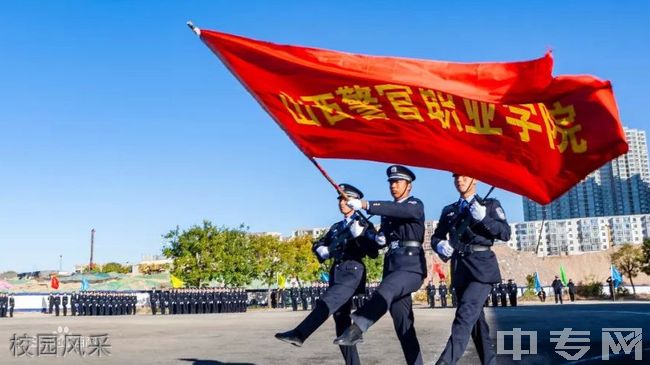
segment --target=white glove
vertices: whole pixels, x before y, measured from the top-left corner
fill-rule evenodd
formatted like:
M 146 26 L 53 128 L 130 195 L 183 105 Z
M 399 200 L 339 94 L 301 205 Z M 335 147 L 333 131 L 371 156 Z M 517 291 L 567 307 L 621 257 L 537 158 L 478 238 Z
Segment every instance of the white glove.
M 478 221 L 482 221 L 485 218 L 486 214 L 486 206 L 479 204 L 478 201 L 475 201 L 470 205 L 469 210 L 471 215 L 474 219 Z
M 438 243 L 436 247 L 436 252 L 441 255 L 445 257 L 451 257 L 454 251 L 453 247 L 450 244 L 448 240 L 443 240 L 439 242 Z
M 360 223 L 358 220 L 354 220 L 350 227 L 349 226 L 350 232 L 353 238 L 356 238 L 360 236 L 363 232 L 364 228 Z
M 347 206 L 354 210 L 361 210 L 362 208 L 362 201 L 359 199 L 351 199 L 346 202 Z
M 375 236 L 375 241 L 378 245 L 382 247 L 386 245 L 386 239 L 385 235 L 381 232 Z
M 329 250 L 327 246 L 319 246 L 316 250 L 317 254 L 324 260 L 328 258 L 329 256 Z

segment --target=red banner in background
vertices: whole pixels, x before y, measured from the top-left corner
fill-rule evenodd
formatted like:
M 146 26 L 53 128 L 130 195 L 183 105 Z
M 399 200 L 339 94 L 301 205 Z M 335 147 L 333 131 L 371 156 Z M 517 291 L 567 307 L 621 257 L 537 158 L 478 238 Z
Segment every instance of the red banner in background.
M 446 276 L 441 264 L 439 263 L 434 263 L 433 266 L 433 271 L 438 274 L 439 279 L 441 280 L 445 280 Z
M 552 77 L 552 59 L 549 53 L 540 59 L 524 62 L 467 64 L 359 55 L 302 47 L 279 45 L 211 31 L 201 31 L 201 38 L 239 79 L 303 152 L 312 157 L 368 160 L 446 170 L 474 177 L 486 183 L 524 195 L 540 203 L 547 203 L 558 197 L 595 169 L 628 150 L 610 83 L 589 76 L 570 76 Z
M 50 284 L 52 289 L 58 289 L 59 287 L 59 280 L 56 275 L 51 277 L 51 282 Z

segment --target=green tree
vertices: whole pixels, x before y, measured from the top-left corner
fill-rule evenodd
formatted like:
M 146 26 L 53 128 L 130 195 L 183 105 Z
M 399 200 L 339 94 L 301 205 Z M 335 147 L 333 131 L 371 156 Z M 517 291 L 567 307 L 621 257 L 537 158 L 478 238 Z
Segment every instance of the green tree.
M 6 271 L 2 273 L 0 273 L 0 279 L 13 279 L 17 277 L 17 272 L 13 271 L 9 270 L 11 271 Z
M 643 265 L 643 261 L 644 257 L 642 248 L 638 245 L 634 245 L 627 243 L 629 244 L 624 244 L 615 252 L 611 256 L 611 261 L 623 274 L 629 278 L 633 289 L 633 294 L 636 295 L 635 288 L 633 281 L 633 278 L 637 276 Z
M 118 263 L 114 262 L 110 262 L 101 266 L 101 272 L 104 273 L 110 273 L 112 272 L 117 273 L 129 273 L 131 269 L 127 266 L 124 266 Z
M 238 229 L 224 229 L 224 235 L 215 241 L 215 246 L 223 248 L 215 250 L 221 254 L 216 256 L 218 259 L 215 266 L 216 278 L 222 281 L 226 286 L 243 286 L 251 283 L 253 279 L 257 277 L 255 258 L 252 245 L 251 235 L 244 231 L 245 226 L 241 225 Z
M 367 257 L 364 258 L 363 261 L 366 267 L 367 282 L 375 281 L 379 281 L 382 277 L 383 272 L 383 268 L 384 254 L 380 253 L 378 257 L 374 259 Z
M 288 268 L 288 262 L 290 259 L 290 248 L 288 243 L 283 241 L 278 237 L 267 235 L 251 235 L 252 249 L 255 259 L 257 278 L 267 285 L 267 302 L 270 303 L 271 286 L 277 283 L 278 276 L 282 275 L 286 277 Z
M 526 277 L 526 288 L 529 290 L 533 290 L 535 287 L 535 275 L 533 274 L 527 274 Z
M 200 226 L 196 225 L 182 231 L 177 227 L 163 236 L 165 243 L 163 254 L 167 257 L 173 259 L 173 268 L 171 273 L 192 286 L 198 287 L 212 280 L 219 280 L 227 286 L 240 286 L 250 283 L 256 275 L 256 269 L 250 236 L 242 225 L 235 229 L 222 227 L 216 227 L 209 221 L 205 220 Z
M 295 277 L 298 281 L 300 287 L 304 281 L 314 280 L 318 274 L 320 266 L 317 259 L 311 250 L 312 246 L 312 238 L 308 235 L 293 237 L 285 243 L 288 245 L 287 260 L 287 277 Z
M 643 255 L 642 262 L 642 267 L 641 269 L 645 274 L 650 275 L 650 239 L 645 239 L 642 246 Z

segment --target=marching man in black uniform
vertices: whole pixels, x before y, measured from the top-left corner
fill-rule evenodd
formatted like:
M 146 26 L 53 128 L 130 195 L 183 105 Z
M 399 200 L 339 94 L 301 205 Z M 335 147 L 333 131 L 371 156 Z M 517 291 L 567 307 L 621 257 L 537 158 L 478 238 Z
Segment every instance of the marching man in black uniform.
M 422 246 L 425 216 L 423 203 L 410 195 L 415 174 L 406 167 L 394 165 L 387 168 L 388 181 L 393 201 L 368 201 L 352 198 L 347 205 L 356 210 L 365 209 L 369 214 L 381 216 L 381 230 L 375 237 L 375 242 L 380 246 L 389 246 L 384 259 L 383 278 L 372 298 L 351 315 L 354 322 L 343 334 L 335 339 L 334 344 L 352 346 L 362 340 L 362 335 L 389 310 L 392 317 L 395 330 L 403 351 L 407 364 L 423 364 L 422 356 L 415 329 L 411 294 L 420 289 L 427 274 L 426 262 Z
M 452 276 L 452 285 L 456 290 L 459 301 L 448 342 L 436 364 L 456 364 L 465 351 L 471 335 L 482 364 L 496 364 L 496 357 L 489 335 L 489 329 L 483 311 L 483 306 L 493 284 L 502 281 L 497 260 L 491 249 L 495 239 L 509 241 L 511 232 L 504 213 L 498 200 L 492 199 L 483 200 L 476 196 L 476 181 L 471 177 L 453 174 L 456 189 L 461 194 L 458 201 L 443 208 L 439 223 L 431 239 L 432 247 L 444 261 L 451 258 Z
M 334 259 L 329 275 L 330 279 L 329 286 L 322 296 L 316 302 L 314 310 L 293 330 L 275 335 L 278 339 L 300 347 L 306 339 L 333 314 L 336 327 L 336 334 L 341 335 L 351 324 L 350 314 L 352 305 L 352 298 L 356 293 L 365 293 L 366 276 L 365 267 L 362 261 L 363 257 L 368 256 L 375 259 L 378 255 L 378 247 L 374 240 L 374 227 L 369 227 L 367 222 L 362 220 L 353 210 L 346 205 L 346 201 L 340 196 L 339 201 L 339 208 L 344 217 L 342 221 L 335 223 L 322 239 L 314 243 L 313 250 L 321 263 L 330 257 Z M 355 346 L 340 346 L 346 364 L 360 364 L 359 356 Z M 358 199 L 363 197 L 362 192 L 348 184 L 340 184 L 341 188 L 349 198 Z

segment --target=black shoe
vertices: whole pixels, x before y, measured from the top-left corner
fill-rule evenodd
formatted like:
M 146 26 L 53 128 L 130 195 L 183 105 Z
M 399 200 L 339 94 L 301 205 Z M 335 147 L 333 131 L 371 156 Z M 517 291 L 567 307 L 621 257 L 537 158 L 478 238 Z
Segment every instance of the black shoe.
M 291 330 L 289 331 L 275 334 L 275 338 L 276 338 L 284 342 L 286 342 L 298 347 L 302 346 L 304 341 L 303 341 L 295 330 Z
M 359 327 L 355 324 L 353 324 L 347 328 L 343 334 L 335 339 L 333 343 L 340 346 L 353 346 L 357 344 L 363 342 L 363 333 Z

